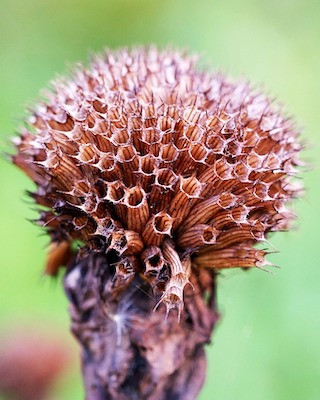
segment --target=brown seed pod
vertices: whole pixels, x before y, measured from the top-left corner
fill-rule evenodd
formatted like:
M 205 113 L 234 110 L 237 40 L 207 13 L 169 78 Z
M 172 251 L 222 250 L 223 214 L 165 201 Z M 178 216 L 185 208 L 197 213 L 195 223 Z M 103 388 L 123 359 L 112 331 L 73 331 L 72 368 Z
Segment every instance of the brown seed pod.
M 165 237 L 171 237 L 171 233 L 173 224 L 173 218 L 167 213 L 162 211 L 152 216 L 147 223 L 143 232 L 142 236 L 145 244 L 151 246 L 160 246 Z
M 128 263 L 132 262 L 133 270 L 145 276 L 155 290 L 162 290 L 162 299 L 169 309 L 175 306 L 181 309 L 183 302 L 183 290 L 193 268 L 221 268 L 262 266 L 266 253 L 252 248 L 255 244 L 266 239 L 268 232 L 285 229 L 293 216 L 284 206 L 301 191 L 294 181 L 300 147 L 294 125 L 267 97 L 241 82 L 233 82 L 220 74 L 211 74 L 197 69 L 194 58 L 169 51 L 160 51 L 152 48 L 115 52 L 107 52 L 94 60 L 88 69 L 79 69 L 72 79 L 54 83 L 52 92 L 34 110 L 29 122 L 29 128 L 22 129 L 20 138 L 15 141 L 17 153 L 12 159 L 37 184 L 37 191 L 32 195 L 37 203 L 50 209 L 40 214 L 40 224 L 46 226 L 56 247 L 47 268 L 55 273 L 69 242 L 77 238 L 94 251 L 117 253 L 118 271 L 129 270 Z M 152 269 L 149 252 L 157 254 L 159 265 Z

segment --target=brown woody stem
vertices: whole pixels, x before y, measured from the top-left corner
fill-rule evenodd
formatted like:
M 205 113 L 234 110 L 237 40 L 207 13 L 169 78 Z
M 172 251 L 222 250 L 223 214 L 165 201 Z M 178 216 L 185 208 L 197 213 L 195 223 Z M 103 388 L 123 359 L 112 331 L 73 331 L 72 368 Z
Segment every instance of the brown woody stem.
M 87 400 L 192 400 L 196 398 L 205 380 L 206 362 L 204 347 L 210 340 L 211 334 L 218 317 L 215 300 L 215 275 L 210 271 L 200 272 L 193 270 L 190 280 L 193 286 L 189 285 L 185 288 L 184 302 L 185 306 L 178 324 L 176 311 L 172 310 L 167 320 L 165 306 L 161 305 L 158 309 L 153 309 L 158 300 L 152 293 L 150 286 L 137 275 L 131 282 L 120 289 L 114 285 L 114 269 L 111 261 L 106 255 L 90 254 L 80 260 L 76 261 L 68 268 L 64 283 L 66 292 L 70 301 L 70 312 L 72 320 L 72 331 L 81 345 L 83 374 Z

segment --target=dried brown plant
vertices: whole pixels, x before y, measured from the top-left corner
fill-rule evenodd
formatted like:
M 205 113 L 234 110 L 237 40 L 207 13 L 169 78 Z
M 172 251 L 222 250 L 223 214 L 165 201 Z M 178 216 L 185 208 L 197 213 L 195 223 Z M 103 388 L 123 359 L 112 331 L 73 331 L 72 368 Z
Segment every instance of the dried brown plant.
M 211 331 L 217 318 L 214 299 L 214 278 L 217 271 L 224 268 L 262 268 L 268 264 L 265 258 L 267 251 L 254 246 L 265 241 L 267 233 L 286 229 L 293 215 L 286 207 L 287 203 L 299 193 L 300 188 L 292 178 L 299 163 L 297 156 L 301 148 L 294 125 L 267 97 L 244 82 L 233 82 L 221 74 L 211 74 L 197 69 L 195 58 L 172 51 L 159 51 L 152 48 L 112 52 L 108 51 L 94 59 L 89 68 L 78 67 L 70 79 L 59 79 L 45 95 L 46 99 L 33 110 L 27 126 L 16 141 L 17 153 L 12 160 L 37 184 L 37 190 L 30 195 L 43 207 L 38 223 L 46 228 L 51 238 L 51 245 L 46 272 L 54 276 L 61 265 L 68 265 L 65 287 L 70 299 L 73 330 L 84 347 L 83 364 L 88 399 L 194 399 L 202 384 L 204 375 L 203 345 L 210 340 Z M 70 249 L 75 239 L 84 243 L 75 259 Z

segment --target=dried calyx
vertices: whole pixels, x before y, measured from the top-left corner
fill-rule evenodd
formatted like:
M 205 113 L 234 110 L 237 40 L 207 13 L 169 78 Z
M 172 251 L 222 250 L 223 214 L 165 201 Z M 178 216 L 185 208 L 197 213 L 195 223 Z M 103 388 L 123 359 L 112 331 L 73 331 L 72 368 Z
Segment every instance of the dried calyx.
M 292 216 L 285 204 L 297 194 L 299 187 L 292 181 L 300 148 L 292 121 L 281 114 L 264 95 L 250 88 L 247 83 L 234 83 L 220 74 L 214 75 L 195 69 L 195 59 L 175 52 L 138 49 L 130 51 L 107 52 L 94 60 L 88 69 L 78 68 L 70 80 L 57 81 L 46 95 L 47 99 L 34 110 L 28 124 L 16 141 L 18 151 L 13 161 L 34 180 L 38 188 L 32 195 L 37 203 L 45 207 L 38 222 L 49 231 L 53 243 L 47 270 L 54 274 L 58 266 L 67 261 L 71 243 L 77 239 L 83 242 L 86 250 L 111 254 L 114 261 L 116 283 L 123 291 L 138 272 L 148 282 L 167 308 L 183 308 L 183 293 L 194 268 L 264 267 L 266 251 L 253 248 L 256 243 L 264 241 L 268 232 L 286 229 Z

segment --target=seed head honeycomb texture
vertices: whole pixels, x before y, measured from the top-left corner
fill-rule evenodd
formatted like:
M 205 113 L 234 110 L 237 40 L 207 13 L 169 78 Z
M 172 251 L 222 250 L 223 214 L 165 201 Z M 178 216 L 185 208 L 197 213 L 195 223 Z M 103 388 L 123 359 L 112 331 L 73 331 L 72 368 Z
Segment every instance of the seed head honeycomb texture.
M 137 273 L 149 282 L 154 292 L 169 311 L 175 306 L 181 312 L 183 305 L 183 293 L 193 269 L 249 268 L 267 266 L 266 251 L 253 246 L 264 241 L 269 232 L 286 230 L 293 215 L 285 205 L 302 190 L 293 178 L 299 165 L 298 154 L 301 147 L 295 125 L 272 101 L 245 82 L 234 82 L 220 73 L 212 74 L 198 69 L 196 58 L 175 51 L 139 48 L 131 50 L 107 51 L 93 59 L 89 67 L 77 67 L 70 78 L 57 80 L 44 95 L 45 99 L 34 108 L 19 138 L 14 140 L 18 151 L 13 160 L 38 186 L 31 195 L 42 209 L 38 223 L 48 229 L 51 239 L 51 250 L 47 267 L 48 273 L 55 274 L 59 265 L 65 263 L 70 255 L 70 245 L 76 239 L 84 243 L 83 251 L 104 252 L 114 259 L 115 283 L 123 291 Z

